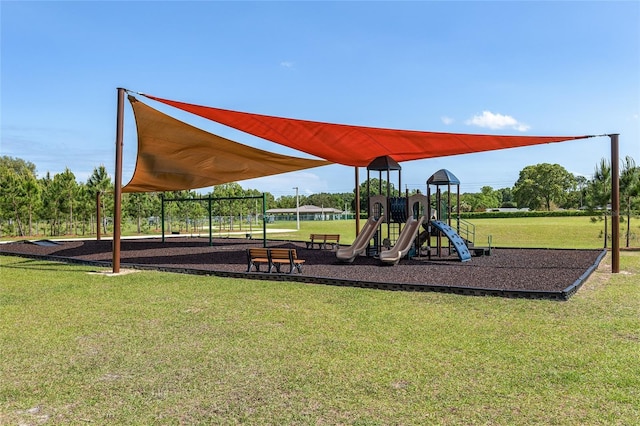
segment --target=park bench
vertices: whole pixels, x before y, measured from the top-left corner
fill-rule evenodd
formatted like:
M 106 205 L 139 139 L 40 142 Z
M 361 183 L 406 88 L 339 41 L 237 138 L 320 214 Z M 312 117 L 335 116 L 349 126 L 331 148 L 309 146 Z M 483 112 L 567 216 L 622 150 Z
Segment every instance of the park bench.
M 310 234 L 310 241 L 306 242 L 306 245 L 309 250 L 309 248 L 313 249 L 315 244 L 317 244 L 319 249 L 325 249 L 328 243 L 333 250 L 339 246 L 340 234 Z
M 298 270 L 299 273 L 302 273 L 302 266 L 306 261 L 297 258 L 297 253 L 296 249 L 280 248 L 249 248 L 247 251 L 248 267 L 247 272 L 250 272 L 253 267 L 258 273 L 261 264 L 266 264 L 270 274 L 275 267 L 276 272 L 281 273 L 281 265 L 289 265 L 289 273 L 293 273 L 294 270 Z

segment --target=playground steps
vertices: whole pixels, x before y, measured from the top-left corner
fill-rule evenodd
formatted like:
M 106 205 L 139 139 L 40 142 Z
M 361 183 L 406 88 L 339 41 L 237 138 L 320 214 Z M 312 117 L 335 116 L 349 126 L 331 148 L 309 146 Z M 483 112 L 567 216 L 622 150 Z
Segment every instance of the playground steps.
M 487 247 L 470 247 L 469 249 L 472 253 L 473 251 L 474 256 L 478 257 L 482 256 L 487 255 L 487 256 L 491 254 L 491 248 Z
M 437 220 L 432 220 L 431 223 L 434 227 L 441 231 L 453 244 L 460 260 L 463 262 L 471 260 L 471 254 L 466 244 L 464 239 L 458 235 L 456 231 L 451 227 L 445 223 Z

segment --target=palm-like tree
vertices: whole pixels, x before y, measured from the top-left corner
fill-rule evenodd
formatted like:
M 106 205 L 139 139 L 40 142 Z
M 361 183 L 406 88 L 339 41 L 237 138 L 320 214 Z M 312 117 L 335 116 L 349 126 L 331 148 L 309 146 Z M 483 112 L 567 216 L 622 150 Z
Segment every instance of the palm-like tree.
M 609 162 L 603 158 L 595 169 L 593 178 L 589 185 L 587 198 L 589 207 L 593 209 L 600 208 L 604 208 L 604 247 L 607 247 L 608 230 L 607 223 L 607 206 L 611 199 L 611 167 Z
M 108 193 L 112 188 L 111 180 L 107 173 L 105 166 L 101 164 L 98 168 L 94 168 L 92 175 L 87 179 L 87 186 L 90 192 L 95 196 L 99 193 L 102 194 Z M 106 216 L 104 213 L 106 210 L 106 202 L 105 197 L 101 197 L 101 204 L 99 207 L 103 213 L 101 216 L 103 219 L 102 225 L 105 233 L 107 232 L 106 225 Z
M 74 234 L 74 224 L 73 209 L 76 198 L 77 186 L 78 186 L 74 174 L 67 167 L 65 171 L 54 176 L 54 185 L 58 191 L 59 209 L 62 211 L 66 207 L 68 210 L 68 219 L 67 234 Z
M 620 177 L 620 191 L 622 195 L 626 200 L 627 208 L 627 222 L 626 243 L 626 247 L 629 247 L 630 233 L 631 226 L 630 222 L 631 218 L 631 211 L 632 199 L 640 194 L 640 167 L 637 167 L 632 157 L 626 156 L 623 161 L 623 165 Z
M 31 236 L 33 227 L 33 215 L 34 211 L 37 207 L 38 203 L 40 199 L 40 188 L 37 180 L 34 175 L 29 175 L 25 177 L 24 184 L 24 191 L 27 202 L 28 214 L 28 235 Z

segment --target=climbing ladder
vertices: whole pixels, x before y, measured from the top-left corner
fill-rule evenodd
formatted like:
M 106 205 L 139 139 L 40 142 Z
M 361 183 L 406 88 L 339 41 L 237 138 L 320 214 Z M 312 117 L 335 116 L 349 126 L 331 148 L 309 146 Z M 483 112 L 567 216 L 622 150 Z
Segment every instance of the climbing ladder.
M 460 260 L 463 262 L 471 260 L 471 254 L 466 244 L 464 239 L 458 235 L 456 231 L 451 227 L 442 221 L 432 220 L 431 225 L 442 232 L 453 244 Z

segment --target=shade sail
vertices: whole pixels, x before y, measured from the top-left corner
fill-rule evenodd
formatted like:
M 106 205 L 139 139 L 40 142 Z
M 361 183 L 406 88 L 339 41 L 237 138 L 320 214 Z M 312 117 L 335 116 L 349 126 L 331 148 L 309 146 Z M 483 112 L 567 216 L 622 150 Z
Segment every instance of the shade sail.
M 511 148 L 581 139 L 590 136 L 511 136 L 447 133 L 402 130 L 346 125 L 278 117 L 202 106 L 164 99 L 145 94 L 148 98 L 192 113 L 253 135 L 339 164 L 364 167 L 377 157 L 388 155 L 397 162 Z
M 129 96 L 136 120 L 138 135 L 138 151 L 135 171 L 129 183 L 123 188 L 123 192 L 142 192 L 188 190 L 311 168 L 332 164 L 323 160 L 306 159 L 277 154 L 253 148 L 204 131 L 166 115 Z

